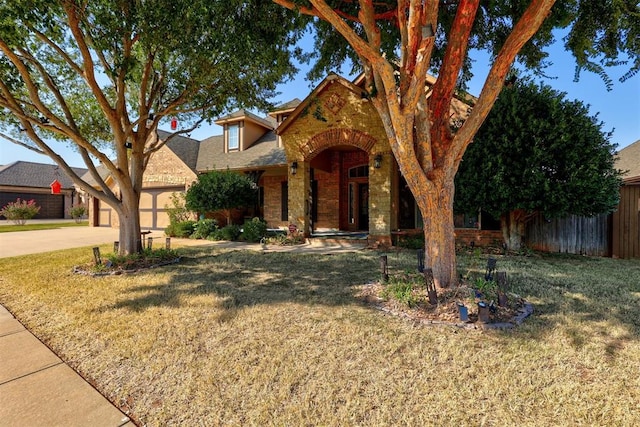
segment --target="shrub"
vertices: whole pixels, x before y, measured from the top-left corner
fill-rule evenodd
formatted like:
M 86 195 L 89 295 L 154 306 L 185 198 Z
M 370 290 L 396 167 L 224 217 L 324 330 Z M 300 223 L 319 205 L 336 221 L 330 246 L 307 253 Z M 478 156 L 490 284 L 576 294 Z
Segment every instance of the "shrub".
M 258 242 L 267 235 L 267 223 L 263 220 L 256 217 L 244 223 L 243 227 L 242 238 L 248 242 Z
M 10 202 L 0 210 L 0 215 L 4 216 L 8 220 L 10 220 L 16 224 L 20 225 L 24 225 L 28 219 L 32 219 L 40 211 L 40 207 L 36 205 L 35 201 L 33 199 L 29 201 L 24 201 L 19 198 L 14 202 Z
M 196 239 L 206 239 L 218 229 L 217 222 L 215 219 L 200 219 L 195 225 L 193 234 L 189 237 Z
M 77 223 L 81 221 L 87 214 L 87 208 L 83 205 L 75 205 L 68 209 L 69 214 Z
M 165 205 L 165 210 L 169 218 L 170 224 L 174 224 L 187 221 L 191 218 L 191 213 L 185 206 L 185 193 L 173 193 L 170 197 L 171 205 Z
M 184 221 L 170 224 L 165 230 L 165 234 L 171 237 L 176 237 L 181 238 L 190 237 L 193 233 L 196 222 L 190 220 L 188 221 Z
M 415 249 L 413 250 L 422 249 L 425 247 L 424 236 L 423 232 L 418 234 L 415 234 L 402 237 L 398 242 L 398 246 L 403 247 L 407 249 Z
M 222 238 L 221 240 L 233 241 L 238 240 L 239 237 L 241 233 L 240 228 L 238 225 L 228 225 L 219 230 L 220 231 L 220 235 Z

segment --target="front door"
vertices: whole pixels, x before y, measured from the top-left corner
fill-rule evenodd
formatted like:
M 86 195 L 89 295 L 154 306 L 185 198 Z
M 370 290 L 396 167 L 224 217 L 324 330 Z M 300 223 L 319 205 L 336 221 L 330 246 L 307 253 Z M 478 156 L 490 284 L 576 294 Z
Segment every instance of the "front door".
M 353 181 L 349 183 L 349 195 L 348 199 L 349 207 L 349 231 L 359 231 L 368 230 L 369 216 L 369 206 L 368 202 L 369 196 L 369 185 L 365 182 L 355 182 Z
M 368 230 L 369 218 L 369 187 L 368 183 L 358 183 L 358 226 L 357 230 Z

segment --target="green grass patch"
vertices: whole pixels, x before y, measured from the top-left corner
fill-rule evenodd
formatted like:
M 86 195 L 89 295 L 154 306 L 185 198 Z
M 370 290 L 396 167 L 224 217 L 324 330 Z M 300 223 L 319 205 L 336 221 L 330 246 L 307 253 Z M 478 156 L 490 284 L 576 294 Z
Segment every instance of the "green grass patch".
M 72 266 L 92 261 L 91 247 L 38 255 L 0 259 L 0 302 L 67 362 L 97 386 L 100 391 L 142 425 L 596 425 L 601 426 L 640 425 L 640 369 L 640 261 L 564 256 L 498 257 L 497 271 L 507 271 L 510 289 L 534 303 L 536 312 L 520 327 L 510 331 L 471 331 L 445 327 L 425 327 L 371 308 L 357 297 L 363 284 L 379 279 L 379 253 L 365 251 L 327 256 L 223 250 L 215 247 L 178 248 L 183 262 L 131 275 L 92 277 L 72 274 Z M 391 275 L 415 269 L 415 251 L 388 254 Z M 459 256 L 460 274 L 483 275 L 483 257 Z
M 44 230 L 51 229 L 55 229 L 69 227 L 88 227 L 88 221 L 82 221 L 78 223 L 74 222 L 46 223 L 27 223 L 23 225 L 8 224 L 4 225 L 0 225 L 0 233 L 23 231 Z

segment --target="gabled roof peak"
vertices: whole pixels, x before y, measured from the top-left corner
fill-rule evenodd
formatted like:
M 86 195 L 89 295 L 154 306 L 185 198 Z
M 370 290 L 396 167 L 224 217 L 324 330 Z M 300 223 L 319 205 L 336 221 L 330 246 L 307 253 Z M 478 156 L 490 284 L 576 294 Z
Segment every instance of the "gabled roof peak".
M 243 120 L 248 120 L 257 124 L 269 130 L 273 130 L 274 126 L 268 119 L 262 118 L 255 114 L 245 109 L 241 109 L 226 115 L 214 121 L 215 124 L 222 125 Z

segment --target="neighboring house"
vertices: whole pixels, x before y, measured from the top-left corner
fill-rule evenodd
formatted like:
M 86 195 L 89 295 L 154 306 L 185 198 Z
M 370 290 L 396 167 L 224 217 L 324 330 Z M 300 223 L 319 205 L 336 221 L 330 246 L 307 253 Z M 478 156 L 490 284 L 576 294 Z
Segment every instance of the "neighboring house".
M 623 184 L 620 190 L 620 201 L 618 209 L 612 214 L 612 256 L 620 258 L 640 258 L 640 139 L 634 143 L 624 148 L 617 153 L 616 167 L 624 171 Z
M 394 230 L 419 229 L 422 225 L 420 215 L 412 195 L 408 189 L 389 146 L 385 130 L 374 107 L 364 94 L 362 77 L 352 82 L 331 73 L 303 100 L 296 99 L 275 108 L 265 119 L 243 109 L 216 120 L 223 129 L 223 134 L 198 141 L 182 137 L 175 138 L 151 157 L 144 177 L 145 183 L 140 205 L 142 228 L 160 229 L 166 226 L 168 219 L 162 210 L 172 192 L 185 190 L 197 178 L 197 174 L 226 169 L 249 174 L 259 187 L 259 197 L 250 214 L 263 217 L 271 228 L 285 228 L 293 224 L 306 235 L 321 231 L 347 231 L 368 233 L 370 243 L 390 244 Z M 91 205 L 97 213 L 93 225 L 117 226 L 115 217 L 107 207 Z M 465 118 L 474 100 L 470 97 L 464 102 L 455 98 L 451 108 L 451 116 L 455 119 Z M 234 221 L 242 222 L 241 213 Z M 162 139 L 168 133 L 158 132 Z
M 45 164 L 22 161 L 18 161 L 7 165 L 0 166 L 0 207 L 6 206 L 10 202 L 15 202 L 18 198 L 29 201 L 33 199 L 41 208 L 35 219 L 57 219 L 70 218 L 68 211 L 70 207 L 83 202 L 80 193 L 76 191 L 70 177 L 56 165 Z M 53 194 L 52 185 L 57 180 L 61 185 L 60 194 Z M 81 168 L 72 168 L 80 177 L 88 170 Z

